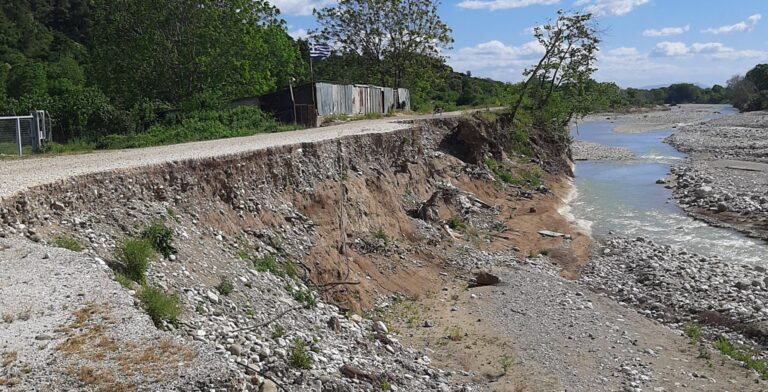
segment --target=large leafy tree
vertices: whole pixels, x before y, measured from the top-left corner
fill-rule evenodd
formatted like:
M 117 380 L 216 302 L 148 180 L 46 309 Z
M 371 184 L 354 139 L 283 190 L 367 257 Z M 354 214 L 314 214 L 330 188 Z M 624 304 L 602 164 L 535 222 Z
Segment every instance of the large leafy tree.
M 546 113 L 545 117 L 552 118 L 564 125 L 570 121 L 574 114 L 586 113 L 592 107 L 585 98 L 592 74 L 596 71 L 595 65 L 599 41 L 598 30 L 591 13 L 567 13 L 561 10 L 556 19 L 534 29 L 534 36 L 544 52 L 537 64 L 524 71 L 525 81 L 511 111 L 511 119 L 513 120 L 525 101 L 530 102 L 534 111 Z
M 344 53 L 356 54 L 362 58 L 367 66 L 378 71 L 378 82 L 383 85 L 401 86 L 417 63 L 422 62 L 424 57 L 433 58 L 441 58 L 441 50 L 449 48 L 452 43 L 451 30 L 440 18 L 437 9 L 439 2 L 430 0 L 341 0 L 337 5 L 314 11 L 320 27 L 311 33 L 316 40 L 330 43 Z
M 200 94 L 213 95 L 231 99 L 267 92 L 287 83 L 290 77 L 300 76 L 302 68 L 297 45 L 287 34 L 285 22 L 279 18 L 279 11 L 265 0 L 184 0 L 166 1 L 144 0 L 112 0 L 98 3 L 94 8 L 95 16 L 92 54 L 96 79 L 109 95 L 123 105 L 130 106 L 144 99 L 178 103 Z

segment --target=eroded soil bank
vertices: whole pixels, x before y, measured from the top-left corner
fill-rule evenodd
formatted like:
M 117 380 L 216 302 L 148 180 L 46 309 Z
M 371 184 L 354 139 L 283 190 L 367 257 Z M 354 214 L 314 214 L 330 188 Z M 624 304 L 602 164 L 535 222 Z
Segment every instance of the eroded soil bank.
M 56 386 L 94 390 L 246 390 L 275 391 L 440 390 L 581 391 L 655 388 L 659 390 L 759 390 L 753 375 L 729 363 L 714 368 L 677 332 L 572 281 L 583 269 L 590 252 L 590 238 L 571 227 L 558 211 L 570 190 L 568 154 L 533 130 L 523 154 L 503 151 L 495 142 L 493 125 L 480 117 L 418 121 L 406 130 L 279 147 L 235 155 L 93 174 L 31 189 L 3 201 L 0 210 L 0 308 L 3 312 L 0 382 L 14 390 L 44 389 Z M 147 285 L 179 295 L 183 310 L 178 322 L 153 324 L 136 298 L 144 289 L 132 282 L 125 289 L 113 280 L 113 271 L 124 267 L 114 251 L 126 238 L 136 237 L 154 220 L 172 228 L 175 252 L 167 258 L 156 256 L 149 266 Z M 502 278 L 499 285 L 468 289 L 473 272 L 488 271 Z M 85 247 L 80 253 L 50 248 L 64 237 Z M 151 370 L 135 371 L 137 362 Z

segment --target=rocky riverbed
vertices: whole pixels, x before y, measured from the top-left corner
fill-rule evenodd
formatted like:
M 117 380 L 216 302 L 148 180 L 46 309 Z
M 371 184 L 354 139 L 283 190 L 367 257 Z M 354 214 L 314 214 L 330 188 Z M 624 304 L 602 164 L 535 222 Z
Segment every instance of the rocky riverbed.
M 630 160 L 635 158 L 635 154 L 627 148 L 609 146 L 583 141 L 575 141 L 571 146 L 573 160 L 577 161 L 584 160 L 613 160 L 617 161 L 624 160 Z
M 687 164 L 673 169 L 672 173 L 676 181 L 674 197 L 692 215 L 714 224 L 734 228 L 750 235 L 768 240 L 768 112 L 740 114 L 683 127 L 666 141 L 691 157 Z

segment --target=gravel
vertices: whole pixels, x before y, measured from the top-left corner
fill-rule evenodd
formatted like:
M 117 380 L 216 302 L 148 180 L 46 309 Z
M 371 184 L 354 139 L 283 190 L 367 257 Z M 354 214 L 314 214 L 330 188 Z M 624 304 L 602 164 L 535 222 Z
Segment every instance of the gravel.
M 635 154 L 627 148 L 603 145 L 595 143 L 580 141 L 576 141 L 571 146 L 573 159 L 577 161 L 582 160 L 631 160 L 635 158 Z
M 672 172 L 675 178 L 674 198 L 692 215 L 714 224 L 731 227 L 753 236 L 768 239 L 768 112 L 740 114 L 681 128 L 679 132 L 669 137 L 666 141 L 681 151 L 690 154 L 689 162 L 682 166 L 674 168 Z

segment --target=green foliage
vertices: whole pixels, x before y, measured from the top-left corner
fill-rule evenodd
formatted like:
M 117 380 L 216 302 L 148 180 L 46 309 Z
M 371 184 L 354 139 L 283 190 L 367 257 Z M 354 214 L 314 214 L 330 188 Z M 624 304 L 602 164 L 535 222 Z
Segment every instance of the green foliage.
M 275 275 L 282 275 L 282 270 L 279 265 L 274 255 L 269 254 L 253 261 L 254 266 L 257 271 L 262 272 L 267 272 L 271 273 Z
M 114 278 L 114 280 L 118 282 L 121 286 L 127 289 L 131 287 L 132 280 L 123 274 L 119 273 L 115 273 Z
M 737 347 L 727 339 L 725 337 L 721 337 L 713 343 L 713 347 L 725 355 L 735 360 L 742 362 L 744 366 L 757 372 L 763 380 L 768 380 L 768 363 L 752 354 L 746 350 Z
M 146 274 L 149 264 L 150 258 L 154 253 L 151 242 L 145 239 L 136 239 L 130 238 L 123 241 L 117 251 L 117 255 L 119 259 L 124 265 L 125 271 L 125 275 L 132 280 L 141 283 L 145 281 Z
M 272 339 L 277 339 L 282 337 L 285 335 L 285 331 L 283 327 L 279 324 L 276 324 L 271 335 Z
M 449 227 L 453 230 L 464 230 L 466 229 L 466 225 L 461 218 L 462 217 L 454 216 L 449 219 L 447 223 Z
M 312 360 L 308 352 L 306 344 L 303 340 L 298 338 L 294 340 L 289 356 L 289 363 L 292 367 L 300 369 L 308 370 L 312 368 Z
M 53 241 L 53 245 L 57 247 L 67 249 L 75 252 L 79 252 L 83 250 L 83 246 L 75 239 L 70 236 L 64 235 L 63 234 L 56 237 Z
M 500 357 L 498 361 L 502 369 L 504 375 L 506 375 L 508 371 L 511 367 L 513 363 L 513 359 L 510 355 L 505 354 Z
M 151 318 L 156 327 L 162 326 L 163 321 L 167 322 L 171 324 L 176 324 L 180 315 L 182 310 L 180 304 L 178 296 L 174 294 L 167 294 L 161 290 L 150 286 L 144 286 L 139 294 L 139 298 L 145 310 Z
M 684 334 L 690 339 L 691 344 L 696 344 L 700 341 L 702 332 L 701 327 L 698 323 L 694 322 L 689 322 L 691 323 L 686 324 L 683 330 Z
M 384 242 L 385 245 L 387 245 L 391 242 L 391 238 L 383 228 L 378 228 L 373 234 L 374 238 L 378 239 Z
M 216 287 L 217 291 L 223 295 L 227 296 L 231 294 L 234 290 L 234 286 L 232 282 L 228 279 L 226 277 L 222 277 L 219 284 Z
M 162 255 L 167 258 L 176 253 L 176 250 L 173 245 L 173 230 L 166 226 L 164 222 L 160 220 L 156 220 L 147 227 L 142 233 L 142 238 L 150 242 L 153 249 Z
M 314 308 L 317 304 L 316 300 L 310 291 L 306 290 L 298 290 L 293 292 L 293 296 L 296 301 L 302 304 L 307 308 Z
M 283 263 L 283 269 L 285 276 L 286 276 L 293 279 L 297 277 L 297 272 L 296 265 L 292 260 L 288 259 Z

